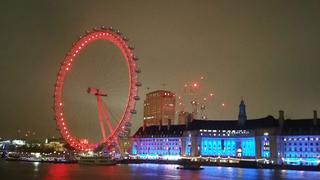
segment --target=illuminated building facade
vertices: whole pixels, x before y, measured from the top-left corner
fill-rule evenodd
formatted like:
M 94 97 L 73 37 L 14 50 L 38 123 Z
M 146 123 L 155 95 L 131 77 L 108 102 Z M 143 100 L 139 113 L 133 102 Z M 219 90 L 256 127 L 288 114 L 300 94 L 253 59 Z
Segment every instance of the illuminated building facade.
M 59 138 L 48 138 L 50 139 L 46 139 L 44 144 L 44 148 L 51 149 L 53 151 L 61 152 L 65 151 L 65 148 L 64 147 L 66 143 L 64 140 L 65 139 Z
M 14 150 L 16 148 L 18 148 L 26 145 L 27 144 L 25 139 L 15 139 L 11 140 L 5 139 L 7 140 L 0 139 L 0 153 L 1 151 Z
M 148 93 L 146 96 L 146 100 L 144 102 L 144 125 L 146 126 L 159 125 L 167 125 L 169 120 L 174 121 L 175 117 L 175 104 L 176 98 L 174 93 L 169 91 L 162 90 L 159 90 Z
M 182 156 L 191 156 L 214 157 L 229 158 L 256 159 L 260 159 L 264 158 L 272 160 L 276 160 L 277 152 L 276 148 L 270 148 L 270 140 L 276 138 L 275 134 L 276 132 L 272 127 L 278 122 L 271 116 L 259 119 L 247 120 L 243 126 L 239 121 L 231 120 L 194 120 L 188 124 L 184 132 L 184 152 L 182 152 Z
M 127 122 L 124 127 L 124 129 L 123 133 L 120 134 L 118 140 L 119 149 L 122 155 L 127 156 L 129 153 L 131 149 L 131 140 L 130 136 L 131 128 L 132 124 L 129 122 Z
M 281 141 L 281 147 L 282 159 L 283 163 L 287 164 L 300 165 L 317 165 L 319 164 L 320 150 L 320 137 L 319 135 L 317 136 L 282 136 Z
M 144 130 L 142 126 L 133 137 L 132 150 L 132 154 L 140 158 L 145 159 L 163 159 L 172 160 L 177 159 L 181 157 L 182 149 L 182 139 L 183 131 L 186 127 L 183 125 L 175 125 L 173 126 L 170 125 L 166 126 L 147 126 Z
M 246 120 L 246 115 L 244 102 L 240 103 L 240 111 L 238 120 L 187 120 L 185 125 L 178 125 L 141 127 L 133 137 L 133 141 L 132 154 L 140 157 L 149 158 L 153 157 L 160 158 L 164 156 L 169 159 L 168 156 L 176 159 L 183 157 L 222 158 L 235 158 L 241 160 L 255 161 L 263 163 L 290 165 L 320 166 L 320 123 L 315 110 L 313 119 L 295 119 L 297 120 L 284 119 L 284 112 L 279 110 L 279 118 L 277 119 L 272 116 L 268 116 L 263 118 Z
M 284 164 L 299 165 L 311 165 L 315 166 L 320 164 L 320 130 L 319 125 L 320 121 L 317 117 L 317 113 L 318 112 L 314 111 L 314 118 L 312 119 L 288 120 L 284 121 L 281 133 L 281 137 L 279 139 L 279 161 Z

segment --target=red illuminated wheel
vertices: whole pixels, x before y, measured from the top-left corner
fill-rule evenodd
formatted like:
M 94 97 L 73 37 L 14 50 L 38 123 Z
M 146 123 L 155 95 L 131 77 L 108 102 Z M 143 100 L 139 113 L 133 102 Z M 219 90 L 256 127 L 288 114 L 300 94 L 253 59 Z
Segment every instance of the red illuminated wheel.
M 138 91 L 138 87 L 142 85 L 138 80 L 138 75 L 140 72 L 136 65 L 137 57 L 133 53 L 133 48 L 127 44 L 127 39 L 121 35 L 120 31 L 116 31 L 112 28 L 107 28 L 103 26 L 99 29 L 95 27 L 92 32 L 88 32 L 77 41 L 73 45 L 65 57 L 60 67 L 55 86 L 54 95 L 54 102 L 55 120 L 59 131 L 61 135 L 69 145 L 78 150 L 85 151 L 93 150 L 102 144 L 110 144 L 116 142 L 119 135 L 123 133 L 126 124 L 131 119 L 131 115 L 136 113 L 135 106 L 136 101 L 140 99 L 137 95 Z M 113 128 L 109 126 L 110 130 L 108 135 L 105 135 L 103 125 L 101 128 L 103 135 L 102 140 L 97 143 L 92 144 L 83 142 L 73 136 L 68 127 L 68 124 L 64 115 L 63 90 L 65 80 L 78 54 L 91 43 L 99 40 L 105 41 L 109 41 L 119 49 L 120 49 L 122 55 L 126 62 L 128 75 L 128 93 L 123 112 L 120 116 Z M 99 107 L 99 96 L 104 96 L 107 95 L 94 88 L 89 88 L 87 93 L 94 94 L 97 98 Z M 108 118 L 107 112 L 102 110 L 100 106 L 99 109 L 106 118 Z M 103 108 L 103 104 L 101 104 Z

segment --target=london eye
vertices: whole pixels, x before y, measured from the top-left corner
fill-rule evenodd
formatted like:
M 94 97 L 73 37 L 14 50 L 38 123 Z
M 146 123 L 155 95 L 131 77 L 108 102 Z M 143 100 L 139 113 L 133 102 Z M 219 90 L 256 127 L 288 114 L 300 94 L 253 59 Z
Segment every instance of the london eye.
M 137 65 L 138 58 L 134 54 L 133 50 L 134 48 L 128 44 L 128 39 L 118 30 L 113 29 L 115 28 L 103 26 L 99 28 L 95 28 L 91 31 L 88 31 L 75 42 L 65 56 L 61 64 L 56 80 L 54 92 L 54 109 L 56 125 L 59 132 L 65 141 L 72 147 L 79 151 L 90 151 L 94 150 L 101 145 L 116 144 L 118 139 L 126 130 L 126 126 L 130 120 L 133 114 L 136 114 L 135 103 L 140 99 L 138 95 L 138 89 L 141 84 L 139 81 L 139 75 L 141 71 Z M 95 109 L 97 109 L 98 115 L 83 119 L 90 124 L 98 124 L 100 131 L 99 139 L 95 142 L 87 141 L 89 139 L 80 134 L 75 135 L 71 128 L 81 122 L 70 121 L 73 117 L 66 111 L 65 102 L 68 96 L 65 92 L 66 85 L 71 86 L 73 85 L 67 80 L 69 75 L 72 71 L 76 71 L 76 67 L 73 66 L 82 52 L 93 44 L 101 41 L 111 43 L 118 51 L 120 49 L 121 59 L 115 61 L 121 61 L 126 73 L 119 73 L 121 76 L 126 78 L 127 83 L 113 83 L 114 88 L 109 87 L 105 88 L 100 88 L 104 85 L 98 87 L 97 83 L 87 84 L 87 88 L 78 88 L 76 91 L 86 92 L 89 97 L 95 101 Z M 118 110 L 120 106 L 122 111 L 114 112 L 111 108 L 112 104 L 119 101 L 112 101 L 113 95 L 121 90 L 118 89 L 125 89 L 125 93 L 120 96 L 124 99 L 123 104 L 118 106 Z M 114 75 L 108 74 L 101 79 L 110 79 L 109 83 L 117 80 L 119 75 Z M 106 72 L 117 72 L 116 67 L 111 64 L 107 68 L 102 71 Z M 93 72 L 88 79 L 94 81 L 97 77 L 90 77 L 96 75 Z M 81 61 L 95 61 L 92 59 L 81 59 Z M 81 104 L 81 98 L 77 98 L 77 104 Z M 69 110 L 73 108 L 68 105 Z M 82 119 L 78 115 L 77 119 Z M 75 115 L 77 112 L 73 112 Z

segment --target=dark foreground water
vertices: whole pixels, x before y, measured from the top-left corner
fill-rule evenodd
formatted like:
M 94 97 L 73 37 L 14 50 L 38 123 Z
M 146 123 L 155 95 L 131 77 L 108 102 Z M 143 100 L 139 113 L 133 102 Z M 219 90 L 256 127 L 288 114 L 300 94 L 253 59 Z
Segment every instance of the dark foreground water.
M 60 179 L 58 180 L 74 179 L 79 180 L 88 179 L 92 180 L 101 179 L 119 180 L 126 179 L 148 180 L 163 179 L 181 179 L 185 180 L 190 179 L 194 180 L 199 179 L 244 179 L 292 179 L 315 180 L 320 179 L 320 172 L 304 171 L 257 169 L 234 168 L 222 167 L 204 167 L 204 170 L 197 171 L 183 170 L 176 170 L 177 165 L 140 164 L 108 166 L 87 166 L 75 164 L 54 164 L 40 163 L 18 162 L 7 162 L 0 159 L 0 179 L 7 179 L 11 180 L 18 179 Z

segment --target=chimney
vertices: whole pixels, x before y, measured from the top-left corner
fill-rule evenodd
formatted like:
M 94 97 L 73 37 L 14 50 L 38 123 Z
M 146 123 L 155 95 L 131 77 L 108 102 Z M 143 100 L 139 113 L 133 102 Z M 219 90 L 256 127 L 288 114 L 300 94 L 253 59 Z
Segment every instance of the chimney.
M 161 130 L 162 124 L 162 119 L 160 119 L 159 122 L 159 132 Z
M 316 126 L 317 126 L 318 122 L 316 121 L 318 121 L 317 112 L 315 109 L 313 112 L 313 125 Z
M 143 124 L 143 132 L 145 130 L 146 126 L 146 121 L 144 119 Z
M 167 131 L 168 130 L 170 130 L 171 126 L 171 119 L 168 119 Z
M 186 128 L 189 128 L 190 124 L 193 120 L 193 114 L 192 113 L 188 113 L 188 114 L 186 118 Z
M 281 110 L 279 112 L 279 124 L 280 128 L 282 128 L 284 123 L 284 112 L 285 111 Z

